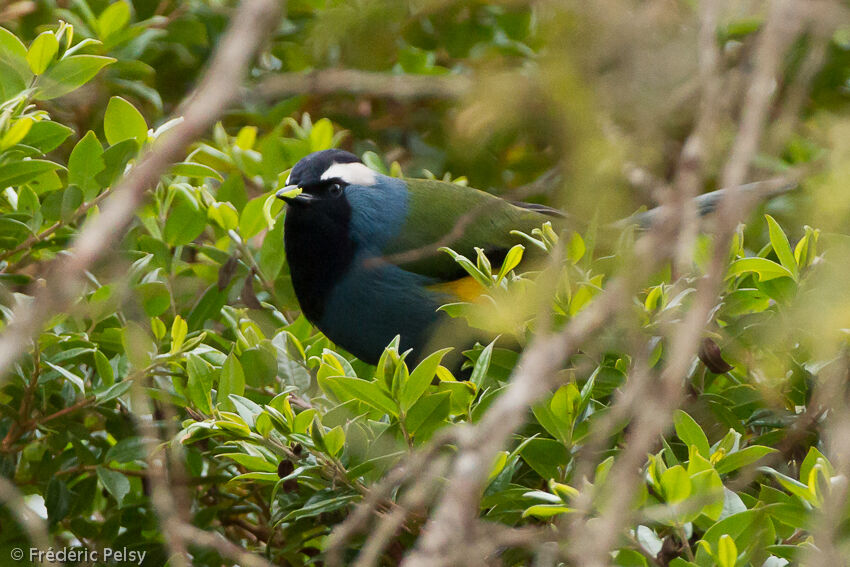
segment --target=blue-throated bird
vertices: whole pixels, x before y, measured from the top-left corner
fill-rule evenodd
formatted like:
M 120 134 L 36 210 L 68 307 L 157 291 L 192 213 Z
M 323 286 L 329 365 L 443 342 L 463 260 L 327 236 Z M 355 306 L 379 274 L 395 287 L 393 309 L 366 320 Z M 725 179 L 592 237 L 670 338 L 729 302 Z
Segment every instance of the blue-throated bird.
M 555 217 L 564 217 L 560 211 L 535 204 L 510 202 L 485 192 L 444 181 L 390 177 L 374 171 L 349 152 L 333 149 L 312 153 L 295 164 L 284 187 L 276 194 L 288 203 L 284 228 L 284 243 L 295 293 L 305 316 L 331 340 L 364 361 L 375 365 L 386 346 L 399 334 L 401 351 L 413 349 L 412 360 L 428 354 L 423 351 L 436 327 L 449 317 L 437 309 L 447 302 L 474 299 L 483 289 L 447 254 L 402 254 L 411 251 L 420 251 L 442 240 L 460 225 L 464 230 L 445 245 L 468 257 L 475 257 L 475 246 L 497 259 L 522 238 L 510 233 L 514 230 L 529 232 Z M 712 211 L 723 191 L 716 191 L 697 198 L 697 207 L 701 215 Z M 635 217 L 635 224 L 651 224 L 654 210 Z

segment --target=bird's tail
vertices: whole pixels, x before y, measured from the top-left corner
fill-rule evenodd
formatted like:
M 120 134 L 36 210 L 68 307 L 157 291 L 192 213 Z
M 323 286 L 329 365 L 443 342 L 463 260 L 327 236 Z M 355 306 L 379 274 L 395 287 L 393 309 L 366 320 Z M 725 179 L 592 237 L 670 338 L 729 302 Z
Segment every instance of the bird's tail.
M 788 192 L 798 187 L 798 182 L 790 181 L 786 178 L 775 179 L 753 182 L 739 186 L 739 198 L 746 204 L 768 199 Z M 730 191 L 729 189 L 722 189 L 703 194 L 694 199 L 699 217 L 708 216 L 715 211 L 718 205 Z M 661 218 L 664 206 L 659 206 L 644 212 L 638 213 L 620 221 L 615 225 L 623 227 L 631 225 L 637 225 L 643 228 L 647 228 Z

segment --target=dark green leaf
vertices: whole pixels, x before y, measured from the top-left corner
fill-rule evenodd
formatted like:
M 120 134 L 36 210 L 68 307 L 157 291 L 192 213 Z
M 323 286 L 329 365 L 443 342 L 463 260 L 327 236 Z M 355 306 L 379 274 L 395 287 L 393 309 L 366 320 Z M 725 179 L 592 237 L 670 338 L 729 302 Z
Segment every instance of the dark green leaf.
M 121 508 L 124 499 L 130 491 L 131 488 L 129 480 L 126 476 L 119 472 L 102 467 L 97 467 L 97 476 L 104 487 L 115 499 Z

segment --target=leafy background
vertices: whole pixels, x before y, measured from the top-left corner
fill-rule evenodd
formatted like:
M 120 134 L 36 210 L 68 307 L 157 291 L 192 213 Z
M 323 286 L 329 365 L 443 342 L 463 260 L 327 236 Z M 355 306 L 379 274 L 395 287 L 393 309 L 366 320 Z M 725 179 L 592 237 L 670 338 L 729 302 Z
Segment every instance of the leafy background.
M 188 521 L 278 565 L 322 564 L 332 531 L 392 468 L 454 424 L 477 422 L 504 388 L 519 356 L 499 343 L 480 344 L 466 353 L 469 381 L 457 381 L 437 352 L 412 368 L 392 344 L 377 367 L 366 366 L 330 343 L 299 314 L 282 249 L 282 206 L 271 197 L 294 163 L 312 151 L 343 146 L 386 174 L 440 177 L 506 195 L 558 170 L 562 180 L 542 185 L 530 198 L 566 208 L 575 219 L 597 219 L 559 235 L 549 226 L 527 235 L 527 243 L 562 259 L 549 310 L 560 326 L 588 307 L 633 251 L 633 232 L 605 236 L 594 229 L 652 202 L 653 193 L 629 171 L 663 183 L 670 180 L 695 117 L 696 6 L 683 2 L 565 7 L 546 3 L 457 1 L 429 2 L 293 0 L 250 73 L 252 87 L 281 74 L 342 67 L 403 77 L 476 78 L 467 94 L 403 98 L 349 93 L 270 95 L 249 86 L 238 104 L 155 185 L 111 259 L 89 273 L 86 288 L 69 310 L 54 317 L 0 388 L 0 473 L 47 522 L 51 545 L 146 550 L 145 565 L 179 564 L 155 505 L 150 458 L 166 459 L 176 507 Z M 811 528 L 825 502 L 847 495 L 819 426 L 827 412 L 812 390 L 836 365 L 847 338 L 847 182 L 849 41 L 846 27 L 799 39 L 785 54 L 786 80 L 775 89 L 784 98 L 819 44 L 823 57 L 799 112 L 770 124 L 753 170 L 757 179 L 804 167 L 803 189 L 772 201 L 735 234 L 719 308 L 713 312 L 701 354 L 683 378 L 687 394 L 670 430 L 644 459 L 627 526 L 618 533 L 610 562 L 616 565 L 784 566 L 815 546 Z M 12 2 L 0 10 L 0 307 L 4 320 L 42 284 L 50 261 L 63 255 L 84 222 L 97 222 L 100 202 L 143 151 L 175 125 L 168 118 L 197 83 L 233 12 L 229 1 L 106 2 Z M 665 329 L 680 318 L 708 261 L 710 239 L 701 236 L 694 244 L 692 273 L 681 275 L 667 266 L 654 275 L 609 330 L 571 359 L 562 386 L 538 405 L 493 465 L 480 507 L 481 518 L 506 525 L 564 529 L 580 490 L 602 486 L 628 435 L 628 417 L 610 412 L 640 356 L 652 369 L 663 363 L 669 342 Z M 488 307 L 456 304 L 446 309 L 525 343 L 535 327 L 539 280 L 515 251 L 498 267 L 485 257 L 458 259 L 487 289 Z M 723 13 L 715 35 L 729 69 L 746 65 L 762 27 L 765 7 L 736 5 Z M 732 101 L 719 124 L 705 163 L 706 188 L 716 188 L 741 103 Z M 0 508 L 0 558 L 34 538 L 5 491 Z M 379 562 L 394 564 L 414 545 L 429 508 L 421 504 L 380 554 Z M 492 564 L 527 565 L 542 553 L 531 545 L 502 548 Z M 214 548 L 188 545 L 192 566 L 235 564 Z M 592 438 L 596 448 L 591 468 L 577 472 Z M 347 541 L 346 561 L 353 560 L 366 536 Z M 390 510 L 406 491 L 399 488 L 385 504 Z

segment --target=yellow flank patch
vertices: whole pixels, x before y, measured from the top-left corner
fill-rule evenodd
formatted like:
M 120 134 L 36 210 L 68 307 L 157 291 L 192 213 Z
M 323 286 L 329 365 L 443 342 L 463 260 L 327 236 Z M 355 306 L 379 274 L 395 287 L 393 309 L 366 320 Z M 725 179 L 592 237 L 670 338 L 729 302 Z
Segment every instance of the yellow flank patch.
M 440 293 L 456 297 L 459 301 L 472 302 L 476 301 L 481 294 L 485 291 L 484 287 L 471 276 L 467 276 L 456 280 L 432 285 L 427 289 Z

